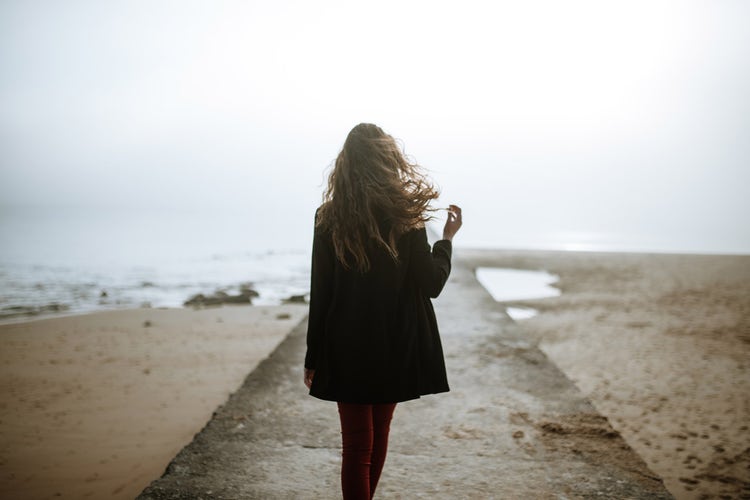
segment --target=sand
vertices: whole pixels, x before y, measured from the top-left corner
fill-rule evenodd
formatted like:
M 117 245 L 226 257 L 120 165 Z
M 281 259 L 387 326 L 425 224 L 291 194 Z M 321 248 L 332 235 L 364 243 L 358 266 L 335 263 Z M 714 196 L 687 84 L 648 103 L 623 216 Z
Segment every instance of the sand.
M 507 303 L 538 308 L 540 316 L 521 321 L 522 328 L 589 398 L 678 499 L 750 497 L 750 256 L 717 256 L 526 251 L 461 251 L 456 254 L 470 258 L 475 265 L 544 270 L 559 275 L 560 297 Z M 196 311 L 145 309 L 65 317 L 0 326 L 0 498 L 133 498 L 148 484 L 207 421 L 211 414 L 308 311 L 304 304 L 279 307 L 236 306 Z M 288 319 L 276 319 L 279 313 L 289 313 Z
M 230 306 L 202 309 L 142 309 L 111 311 L 0 325 L 0 498 L 29 499 L 58 498 L 131 499 L 163 472 L 167 464 L 194 436 L 261 360 L 267 357 L 308 311 L 305 305 L 277 306 Z
M 446 287 L 434 302 L 451 390 L 398 404 L 394 415 L 387 458 L 376 499 L 488 500 L 547 499 L 671 499 L 663 484 L 563 373 L 533 344 L 473 278 L 470 263 L 457 259 Z M 307 322 L 301 322 L 270 357 L 263 361 L 195 439 L 173 459 L 166 474 L 150 485 L 138 499 L 143 500 L 208 499 L 340 499 L 341 437 L 336 404 L 310 397 L 301 382 Z
M 668 489 L 678 499 L 717 498 L 750 498 L 750 304 L 750 256 L 721 256 L 568 252 L 475 251 L 465 255 L 479 256 L 478 265 L 543 270 L 559 275 L 560 297 L 507 303 L 511 305 L 536 307 L 542 314 L 520 322 L 525 331 L 603 413 L 654 472 L 662 476 Z

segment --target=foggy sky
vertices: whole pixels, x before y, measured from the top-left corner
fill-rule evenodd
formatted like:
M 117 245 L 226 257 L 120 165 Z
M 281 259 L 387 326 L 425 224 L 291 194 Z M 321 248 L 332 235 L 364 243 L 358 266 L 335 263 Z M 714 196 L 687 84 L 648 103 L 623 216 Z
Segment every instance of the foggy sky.
M 187 2 L 7 1 L 0 4 L 0 204 L 239 207 L 307 234 L 326 172 L 353 124 L 372 121 L 403 141 L 408 154 L 427 168 L 443 192 L 439 205 L 461 204 L 467 218 L 461 241 L 468 245 L 535 245 L 543 238 L 583 248 L 598 238 L 638 235 L 638 248 L 750 252 L 750 101 L 746 92 L 750 85 L 750 5 L 746 2 L 407 2 L 358 3 L 354 2 Z

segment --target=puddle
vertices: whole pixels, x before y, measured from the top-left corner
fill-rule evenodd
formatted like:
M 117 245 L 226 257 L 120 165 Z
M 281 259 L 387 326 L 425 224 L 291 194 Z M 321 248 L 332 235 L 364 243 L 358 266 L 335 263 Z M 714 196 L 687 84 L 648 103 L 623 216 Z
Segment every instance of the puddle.
M 557 281 L 558 276 L 542 271 L 533 271 L 503 268 L 480 267 L 476 269 L 476 278 L 497 302 L 504 302 L 560 296 L 560 290 L 549 285 Z M 527 319 L 537 314 L 536 309 L 523 307 L 507 307 L 506 312 L 515 320 Z
M 530 318 L 536 315 L 539 312 L 535 309 L 531 308 L 506 307 L 506 311 L 509 316 L 514 320 L 521 320 Z

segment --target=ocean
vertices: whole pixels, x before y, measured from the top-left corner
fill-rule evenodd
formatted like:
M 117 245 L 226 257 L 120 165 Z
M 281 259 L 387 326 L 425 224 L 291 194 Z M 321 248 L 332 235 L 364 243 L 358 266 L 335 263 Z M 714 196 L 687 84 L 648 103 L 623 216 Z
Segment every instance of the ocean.
M 0 206 L 0 321 L 11 321 L 44 315 L 58 315 L 117 308 L 146 307 L 178 307 L 195 294 L 211 295 L 218 291 L 235 294 L 248 285 L 259 294 L 252 302 L 258 305 L 276 305 L 293 296 L 306 295 L 309 290 L 310 251 L 314 208 L 299 203 L 284 213 L 268 214 L 256 209 L 223 208 L 139 208 L 32 206 Z M 468 214 L 457 238 L 456 246 L 495 248 L 584 250 L 593 251 L 649 251 L 718 253 L 734 251 L 734 246 L 717 239 L 681 240 L 671 235 L 628 235 L 624 233 L 591 233 L 554 232 L 552 227 L 529 226 L 519 219 L 510 218 L 499 228 L 491 213 Z M 437 220 L 429 224 L 431 241 L 435 239 L 443 221 Z
M 294 295 L 305 295 L 309 289 L 309 268 L 311 232 L 257 231 L 249 221 L 253 214 L 236 210 L 91 208 L 87 207 L 6 207 L 0 208 L 0 319 L 33 317 L 42 314 L 65 314 L 117 308 L 146 307 L 181 307 L 188 298 L 199 293 L 207 295 L 220 290 L 232 294 L 247 284 L 259 294 L 252 304 L 264 305 L 277 304 Z

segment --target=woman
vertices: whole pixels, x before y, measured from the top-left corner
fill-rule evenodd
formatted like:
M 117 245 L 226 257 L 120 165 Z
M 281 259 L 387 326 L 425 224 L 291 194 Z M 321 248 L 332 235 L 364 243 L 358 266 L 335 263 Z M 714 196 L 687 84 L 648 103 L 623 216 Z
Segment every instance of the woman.
M 393 138 L 375 125 L 362 123 L 351 130 L 330 174 L 323 204 L 316 210 L 304 381 L 312 396 L 338 403 L 342 436 L 342 491 L 345 499 L 370 499 L 373 495 L 385 460 L 391 419 L 396 403 L 418 398 L 422 395 L 449 391 L 444 360 L 434 312 L 429 298 L 437 297 L 447 280 L 451 267 L 452 239 L 462 224 L 460 208 L 451 204 L 441 240 L 430 249 L 424 224 L 430 217 L 428 203 L 439 195 L 416 165 L 407 161 Z

